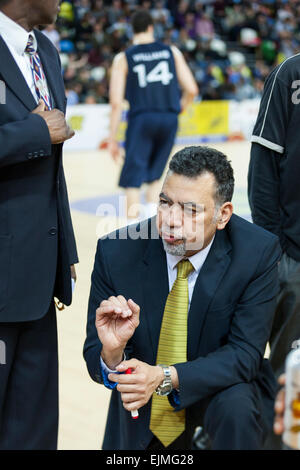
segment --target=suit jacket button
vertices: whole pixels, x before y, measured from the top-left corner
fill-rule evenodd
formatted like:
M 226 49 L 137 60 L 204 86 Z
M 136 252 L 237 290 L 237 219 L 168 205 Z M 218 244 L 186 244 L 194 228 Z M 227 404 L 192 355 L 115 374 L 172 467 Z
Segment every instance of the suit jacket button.
M 49 230 L 49 234 L 52 235 L 56 235 L 57 233 L 57 229 L 53 227 Z

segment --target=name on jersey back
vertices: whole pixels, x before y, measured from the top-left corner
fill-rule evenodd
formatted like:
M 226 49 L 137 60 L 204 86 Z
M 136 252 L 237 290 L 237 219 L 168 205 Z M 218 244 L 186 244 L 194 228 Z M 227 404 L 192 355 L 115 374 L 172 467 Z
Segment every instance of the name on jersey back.
M 133 57 L 134 62 L 147 61 L 151 61 L 165 59 L 169 59 L 170 57 L 170 52 L 167 50 L 163 50 L 159 51 L 155 51 L 151 52 L 134 54 L 132 57 Z

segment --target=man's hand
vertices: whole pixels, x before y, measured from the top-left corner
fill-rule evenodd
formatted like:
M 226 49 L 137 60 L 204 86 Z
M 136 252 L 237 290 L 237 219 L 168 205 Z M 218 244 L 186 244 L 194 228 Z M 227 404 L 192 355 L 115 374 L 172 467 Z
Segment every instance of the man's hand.
M 108 141 L 108 150 L 113 160 L 116 162 L 120 156 L 120 150 L 118 142 L 116 140 L 109 138 Z
M 64 115 L 61 111 L 57 109 L 53 109 L 50 111 L 45 111 L 45 104 L 43 100 L 40 100 L 38 106 L 32 112 L 32 113 L 40 115 L 45 121 L 48 127 L 51 140 L 52 144 L 57 144 L 62 143 L 72 138 L 76 134 L 68 125 L 65 119 Z
M 285 390 L 283 387 L 278 393 L 275 402 L 275 417 L 273 429 L 274 429 L 274 433 L 278 435 L 282 434 L 284 430 L 284 421 L 285 399 Z M 278 383 L 281 385 L 285 385 L 285 376 L 283 373 L 278 379 Z
M 121 363 L 123 351 L 129 339 L 131 338 L 139 324 L 140 307 L 131 299 L 127 300 L 122 296 L 120 295 L 117 297 L 112 296 L 107 300 L 102 301 L 99 307 L 96 311 L 96 319 L 95 324 L 99 338 L 103 346 L 101 354 L 102 358 L 109 368 L 114 369 L 116 365 Z
M 133 359 L 121 362 L 116 368 L 118 372 L 125 372 L 128 368 L 132 368 L 132 374 L 109 374 L 108 379 L 113 382 L 118 382 L 117 389 L 121 394 L 121 400 L 122 398 L 124 408 L 129 411 L 137 410 L 146 404 L 147 404 L 156 388 L 161 384 L 164 378 L 163 369 L 159 366 L 151 366 L 143 362 L 136 359 Z

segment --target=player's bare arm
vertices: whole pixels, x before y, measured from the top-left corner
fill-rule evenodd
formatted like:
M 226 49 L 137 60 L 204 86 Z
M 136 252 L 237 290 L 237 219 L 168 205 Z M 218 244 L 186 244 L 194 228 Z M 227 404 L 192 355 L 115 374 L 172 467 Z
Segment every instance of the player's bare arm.
M 122 107 L 125 95 L 126 80 L 128 69 L 126 57 L 123 52 L 116 55 L 112 65 L 110 82 L 109 93 L 109 100 L 111 108 L 110 125 L 110 130 L 108 144 L 108 149 L 113 159 L 117 160 L 119 153 L 119 147 L 116 138 L 119 124 L 121 119 Z
M 179 49 L 175 46 L 171 46 L 174 58 L 177 76 L 179 84 L 182 89 L 183 93 L 181 101 L 181 111 L 184 111 L 193 101 L 199 92 L 197 84 L 189 67 L 183 55 Z

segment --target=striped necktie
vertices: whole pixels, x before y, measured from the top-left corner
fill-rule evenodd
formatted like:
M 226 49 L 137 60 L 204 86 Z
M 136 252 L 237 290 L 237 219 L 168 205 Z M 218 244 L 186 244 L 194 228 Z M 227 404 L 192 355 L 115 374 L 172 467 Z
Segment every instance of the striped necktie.
M 194 269 L 189 260 L 181 260 L 177 266 L 177 277 L 169 294 L 166 303 L 160 333 L 156 364 L 163 364 L 170 365 L 187 361 L 187 320 L 189 300 L 188 287 L 188 276 Z M 155 392 L 152 398 L 152 402 L 150 424 L 150 429 L 166 448 L 185 430 L 185 409 L 175 413 L 173 408 L 169 403 L 168 396 L 158 396 Z
M 30 34 L 25 50 L 25 53 L 29 54 L 30 58 L 30 64 L 36 92 L 38 99 L 42 99 L 44 102 L 47 110 L 52 110 L 51 99 L 48 90 L 44 73 L 40 58 L 34 46 L 34 37 Z

